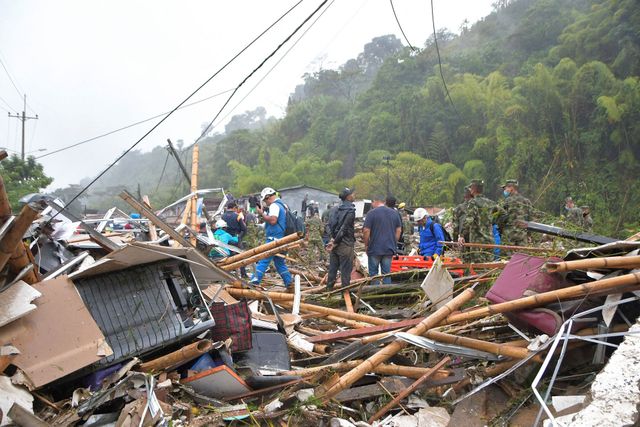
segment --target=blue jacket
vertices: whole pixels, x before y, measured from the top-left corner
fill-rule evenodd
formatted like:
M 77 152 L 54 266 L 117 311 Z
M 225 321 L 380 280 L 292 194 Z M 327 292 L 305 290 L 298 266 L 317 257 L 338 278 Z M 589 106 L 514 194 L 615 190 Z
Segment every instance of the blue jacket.
M 217 229 L 213 234 L 214 238 L 219 241 L 226 244 L 238 244 L 238 237 L 232 235 L 222 229 Z M 210 251 L 210 256 L 219 256 L 215 250 Z M 220 248 L 228 256 L 230 255 L 230 251 L 228 249 Z
M 420 227 L 419 233 L 420 235 L 419 252 L 421 256 L 431 256 L 434 254 L 442 255 L 443 249 L 443 245 L 438 242 L 446 240 L 445 239 L 441 224 L 435 223 L 429 217 L 424 227 Z M 433 233 L 431 232 L 433 227 Z
M 284 233 L 286 228 L 286 208 L 283 202 L 279 198 L 274 201 L 274 203 L 277 203 L 280 209 L 278 218 L 276 224 L 272 225 L 265 221 L 265 233 L 267 240 L 279 239 L 284 237 Z

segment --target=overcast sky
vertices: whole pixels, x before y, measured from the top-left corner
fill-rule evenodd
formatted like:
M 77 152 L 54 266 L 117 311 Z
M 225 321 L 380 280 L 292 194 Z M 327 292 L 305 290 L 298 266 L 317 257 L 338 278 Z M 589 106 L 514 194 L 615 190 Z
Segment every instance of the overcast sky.
M 194 90 L 252 39 L 297 1 L 232 0 L 227 1 L 199 0 L 111 0 L 107 1 L 71 0 L 0 0 L 0 58 L 14 80 L 17 90 L 4 69 L 0 67 L 0 129 L 0 146 L 19 152 L 21 139 L 20 120 L 7 117 L 7 110 L 22 111 L 21 93 L 27 93 L 27 115 L 40 117 L 26 123 L 26 152 L 38 156 L 170 110 Z M 282 56 L 291 44 L 287 45 L 233 98 L 214 129 L 221 132 L 230 116 L 263 105 L 271 116 L 281 117 L 290 94 L 305 72 L 313 72 L 321 68 L 334 68 L 360 53 L 364 44 L 376 36 L 393 33 L 401 37 L 388 0 L 335 0 L 319 20 L 254 91 L 238 103 Z M 155 124 L 157 119 L 70 150 L 40 158 L 46 173 L 54 178 L 51 188 L 61 187 L 98 173 Z M 233 88 L 307 16 L 320 4 L 321 0 L 304 0 L 292 13 L 191 99 L 198 100 Z M 191 143 L 199 136 L 202 124 L 211 120 L 228 96 L 222 95 L 177 112 L 138 146 L 143 152 L 164 144 L 167 138 Z M 472 23 L 490 13 L 492 0 L 435 0 L 436 26 L 456 32 L 465 18 Z M 432 32 L 429 1 L 395 0 L 396 12 L 411 43 L 422 46 Z

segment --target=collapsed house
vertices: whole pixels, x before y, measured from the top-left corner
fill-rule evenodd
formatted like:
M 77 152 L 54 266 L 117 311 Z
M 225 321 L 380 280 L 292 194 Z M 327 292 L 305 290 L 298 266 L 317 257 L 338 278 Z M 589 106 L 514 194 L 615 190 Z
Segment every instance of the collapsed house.
M 581 236 L 595 245 L 563 252 L 551 248 L 512 248 L 507 260 L 486 264 L 463 264 L 454 257 L 440 259 L 421 269 L 421 259 L 393 269 L 393 285 L 374 284 L 357 262 L 350 288 L 325 291 L 323 266 L 303 264 L 291 251 L 304 245 L 302 236 L 296 234 L 246 251 L 216 242 L 183 225 L 178 231 L 143 203 L 124 191 L 121 195 L 139 214 L 134 217 L 114 209 L 102 218 L 74 219 L 58 201 L 34 198 L 14 217 L 0 185 L 0 263 L 4 273 L 0 297 L 0 407 L 3 425 L 224 425 L 228 424 L 273 425 L 279 423 L 341 426 L 504 425 L 632 425 L 638 422 L 639 305 L 640 261 L 638 235 L 624 242 Z M 273 255 L 288 257 L 295 276 L 295 293 L 285 293 L 275 280 L 267 278 L 265 288 L 246 288 L 236 270 Z M 232 255 L 211 260 L 207 255 L 214 246 L 232 250 Z M 107 227 L 115 213 L 124 228 Z

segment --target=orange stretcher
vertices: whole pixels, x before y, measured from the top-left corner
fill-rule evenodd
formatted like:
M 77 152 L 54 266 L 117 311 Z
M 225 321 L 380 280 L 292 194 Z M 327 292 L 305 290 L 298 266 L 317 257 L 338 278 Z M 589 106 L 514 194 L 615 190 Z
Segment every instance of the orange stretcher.
M 419 255 L 408 256 L 406 255 L 397 255 L 392 258 L 391 267 L 391 272 L 396 272 L 414 269 L 430 269 L 434 263 L 433 258 Z M 441 257 L 443 263 L 448 265 L 455 264 L 463 264 L 462 260 L 458 258 L 448 257 Z M 454 269 L 449 268 L 450 274 L 454 277 L 464 277 L 464 268 Z

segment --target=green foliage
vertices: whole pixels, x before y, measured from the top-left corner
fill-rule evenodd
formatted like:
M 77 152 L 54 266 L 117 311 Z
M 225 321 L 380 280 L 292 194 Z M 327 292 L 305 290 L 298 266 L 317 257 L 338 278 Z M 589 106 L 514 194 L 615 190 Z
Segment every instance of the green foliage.
M 292 93 L 284 119 L 267 121 L 261 108 L 235 118 L 227 134 L 214 136 L 200 143 L 200 187 L 226 187 L 238 194 L 254 193 L 267 185 L 277 187 L 306 183 L 335 191 L 349 182 L 362 198 L 385 193 L 388 171 L 390 191 L 400 200 L 414 206 L 458 203 L 469 178 L 484 178 L 487 196 L 496 198 L 501 191 L 498 185 L 505 178 L 519 179 L 522 192 L 534 202 L 537 209 L 558 215 L 565 196 L 572 195 L 578 204 L 590 205 L 595 221 L 595 232 L 622 237 L 640 222 L 640 192 L 634 191 L 640 171 L 640 11 L 635 0 L 507 0 L 496 2 L 493 13 L 456 36 L 442 31 L 438 34 L 443 70 L 455 108 L 450 104 L 440 79 L 432 36 L 418 54 L 409 53 L 394 36 L 381 36 L 365 46 L 363 53 L 336 70 L 323 70 L 304 76 L 305 82 Z M 131 153 L 109 175 L 104 187 L 141 183 L 141 192 L 151 192 L 153 204 L 167 203 L 189 191 L 172 158 L 163 179 L 165 183 L 155 193 L 165 152 L 158 148 L 147 154 Z M 182 152 L 188 170 L 189 150 Z
M 29 155 L 24 161 L 17 155 L 15 154 L 0 162 L 0 175 L 4 181 L 4 185 L 8 196 L 9 201 L 14 211 L 18 212 L 20 208 L 19 199 L 24 196 L 31 193 L 37 193 L 49 185 L 54 180 L 46 175 L 45 176 L 43 166 L 35 160 L 35 157 Z

